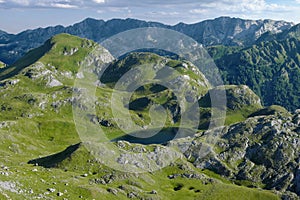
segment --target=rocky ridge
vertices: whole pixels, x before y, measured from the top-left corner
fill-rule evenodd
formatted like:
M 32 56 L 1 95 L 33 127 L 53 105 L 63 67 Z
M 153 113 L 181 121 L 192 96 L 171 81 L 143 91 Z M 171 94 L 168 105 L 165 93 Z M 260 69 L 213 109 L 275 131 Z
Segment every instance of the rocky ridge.
M 28 30 L 15 35 L 3 32 L 0 36 L 0 59 L 6 63 L 11 64 L 19 58 L 23 56 L 26 52 L 41 45 L 52 36 L 62 33 L 67 33 L 81 37 L 90 39 L 97 42 L 100 42 L 112 36 L 113 35 L 127 30 L 144 27 L 157 27 L 175 30 L 183 33 L 191 37 L 200 43 L 206 46 L 222 44 L 225 45 L 231 45 L 246 46 L 254 44 L 256 40 L 266 32 L 277 33 L 290 29 L 295 24 L 283 21 L 263 20 L 245 20 L 237 18 L 221 17 L 213 20 L 208 20 L 194 24 L 188 24 L 180 23 L 174 26 L 171 26 L 155 22 L 149 22 L 132 19 L 115 19 L 107 21 L 93 19 L 89 18 L 81 22 L 68 27 L 59 26 L 35 29 L 36 30 Z

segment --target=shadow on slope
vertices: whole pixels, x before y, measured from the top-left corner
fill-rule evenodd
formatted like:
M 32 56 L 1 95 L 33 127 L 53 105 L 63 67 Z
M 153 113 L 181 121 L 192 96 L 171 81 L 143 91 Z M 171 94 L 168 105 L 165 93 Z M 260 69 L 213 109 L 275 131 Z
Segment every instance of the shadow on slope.
M 60 163 L 71 156 L 76 150 L 78 150 L 81 145 L 81 143 L 80 143 L 73 145 L 67 148 L 63 151 L 59 153 L 55 154 L 45 157 L 32 160 L 29 161 L 28 164 L 37 164 L 46 168 L 50 168 L 55 167 Z
M 30 51 L 23 57 L 10 66 L 2 69 L 0 69 L 0 81 L 5 79 L 10 78 L 18 74 L 20 71 L 36 62 L 48 52 L 52 48 L 53 44 L 51 41 L 51 39 L 49 39 L 49 40 L 45 42 L 45 44 L 37 48 Z

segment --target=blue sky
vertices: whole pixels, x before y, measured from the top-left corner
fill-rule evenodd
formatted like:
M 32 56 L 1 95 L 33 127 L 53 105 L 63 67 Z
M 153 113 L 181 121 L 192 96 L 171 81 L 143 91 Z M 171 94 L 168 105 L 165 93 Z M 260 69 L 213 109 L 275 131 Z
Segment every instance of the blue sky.
M 175 24 L 180 22 L 193 23 L 222 16 L 238 17 L 248 19 L 270 19 L 291 21 L 296 23 L 300 23 L 300 0 L 207 0 L 168 0 L 164 1 L 158 0 L 0 0 L 0 29 L 12 33 L 16 33 L 23 30 L 60 24 L 63 25 L 70 25 L 89 17 L 106 20 L 114 18 L 135 18 L 150 21 L 157 21 L 169 24 Z

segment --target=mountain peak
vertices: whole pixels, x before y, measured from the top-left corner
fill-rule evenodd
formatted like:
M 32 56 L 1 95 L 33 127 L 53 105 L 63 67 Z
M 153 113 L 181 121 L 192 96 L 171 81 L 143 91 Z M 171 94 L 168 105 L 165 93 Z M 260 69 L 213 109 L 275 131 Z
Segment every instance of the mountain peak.
M 84 19 L 84 20 L 73 25 L 73 26 L 76 25 L 84 23 L 89 24 L 102 23 L 100 24 L 104 23 L 104 20 L 103 20 L 92 18 L 89 17 L 89 18 Z
M 45 64 L 50 64 L 57 67 L 55 69 L 68 70 L 74 71 L 74 67 L 78 69 L 78 62 L 83 60 L 87 53 L 91 51 L 97 44 L 95 42 L 85 39 L 79 38 L 79 37 L 64 33 L 52 36 L 49 40 L 48 40 L 41 46 L 28 52 L 26 55 L 12 65 L 7 68 L 0 69 L 0 80 L 3 80 L 19 74 L 21 71 L 37 62 L 41 62 Z M 68 57 L 72 56 L 72 59 Z M 68 60 L 73 60 L 71 62 Z

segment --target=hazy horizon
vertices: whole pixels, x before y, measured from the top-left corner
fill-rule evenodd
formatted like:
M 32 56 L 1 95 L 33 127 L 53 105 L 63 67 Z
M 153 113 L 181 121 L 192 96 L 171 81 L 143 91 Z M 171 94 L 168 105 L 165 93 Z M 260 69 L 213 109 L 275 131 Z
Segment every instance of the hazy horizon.
M 175 23 L 163 23 L 165 22 L 151 20 L 134 18 L 129 17 L 127 18 L 117 18 L 105 19 L 90 17 L 83 18 L 80 20 L 76 21 L 72 23 L 66 24 L 51 24 L 43 26 L 36 26 L 25 28 L 17 32 L 11 32 L 4 30 L 0 28 L 0 31 L 3 31 L 10 34 L 18 34 L 24 31 L 32 30 L 40 28 L 45 28 L 49 27 L 62 26 L 66 27 L 71 26 L 77 23 L 79 23 L 89 18 L 97 20 L 102 20 L 106 22 L 112 20 L 117 19 L 124 20 L 129 19 L 133 19 L 142 21 L 153 22 L 161 23 L 167 25 L 175 25 L 181 23 L 189 24 L 193 24 L 208 20 L 212 20 L 223 17 L 238 18 L 245 20 L 271 20 L 278 21 L 278 20 L 266 18 L 264 19 L 254 19 L 237 17 L 225 16 L 220 16 L 213 18 L 209 18 L 193 22 L 187 23 L 188 22 L 179 21 Z M 290 22 L 297 24 L 296 22 L 290 21 L 283 20 L 283 21 Z M 280 19 L 279 21 L 281 21 Z

